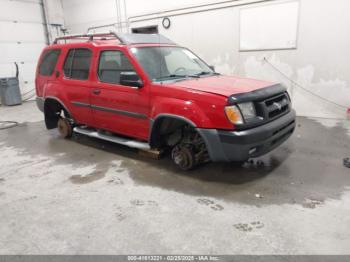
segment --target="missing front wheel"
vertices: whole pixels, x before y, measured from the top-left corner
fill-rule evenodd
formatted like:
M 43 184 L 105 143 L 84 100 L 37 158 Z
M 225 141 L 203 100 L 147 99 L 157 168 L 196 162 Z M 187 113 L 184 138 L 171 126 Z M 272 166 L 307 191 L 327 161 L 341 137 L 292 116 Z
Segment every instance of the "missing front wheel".
M 210 161 L 210 159 L 204 142 L 200 135 L 196 131 L 196 130 L 188 126 L 182 127 L 182 135 L 180 140 L 172 149 L 171 154 L 173 162 L 179 167 L 183 170 L 187 171 L 192 169 L 196 166 Z

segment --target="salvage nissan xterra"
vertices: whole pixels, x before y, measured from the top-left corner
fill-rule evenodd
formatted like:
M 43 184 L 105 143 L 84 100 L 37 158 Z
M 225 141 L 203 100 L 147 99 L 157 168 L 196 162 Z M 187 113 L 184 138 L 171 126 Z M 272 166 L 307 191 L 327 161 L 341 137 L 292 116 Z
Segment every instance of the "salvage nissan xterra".
M 107 33 L 64 36 L 56 39 L 54 43 L 44 49 L 39 60 L 35 81 L 38 107 L 44 113 L 46 126 L 49 130 L 57 127 L 62 137 L 68 138 L 77 133 L 113 142 L 142 150 L 153 150 L 169 152 L 175 164 L 184 170 L 189 170 L 202 163 L 210 161 L 235 161 L 239 162 L 268 153 L 290 137 L 295 128 L 295 112 L 291 107 L 290 98 L 285 88 L 279 84 L 238 77 L 220 75 L 188 49 L 178 46 L 162 35 L 118 34 L 111 32 Z

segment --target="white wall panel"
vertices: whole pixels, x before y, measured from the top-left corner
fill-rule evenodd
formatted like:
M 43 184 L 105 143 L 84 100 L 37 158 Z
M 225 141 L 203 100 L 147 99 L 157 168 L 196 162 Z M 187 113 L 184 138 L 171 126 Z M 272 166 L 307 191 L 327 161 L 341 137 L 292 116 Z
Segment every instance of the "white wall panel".
M 0 35 L 2 35 L 0 42 L 36 42 L 45 43 L 46 39 L 45 38 L 44 32 L 44 28 L 43 24 L 22 22 L 18 23 L 8 22 L 4 22 L 0 21 Z
M 15 43 L 1 43 L 0 41 L 0 51 L 1 63 L 25 62 L 30 62 L 37 61 L 42 50 L 45 46 L 45 44 L 43 43 L 23 43 L 19 44 Z
M 290 1 L 292 2 L 279 3 L 275 3 L 259 6 L 244 8 L 240 10 L 240 51 L 253 50 L 262 50 L 285 49 L 297 48 L 298 17 L 299 13 L 299 1 Z
M 39 1 L 33 0 L 29 1 L 11 0 L 0 0 L 0 77 L 10 77 L 15 76 L 16 73 L 14 63 L 15 61 L 19 66 L 19 80 L 22 93 L 26 93 L 29 91 L 34 89 L 34 80 L 37 61 L 42 50 L 46 44 L 46 40 L 44 22 L 42 14 L 42 8 Z M 24 98 L 28 98 L 27 94 Z
M 205 4 L 209 4 L 219 2 L 221 1 L 209 0 L 178 0 L 174 1 L 154 0 L 146 0 L 148 1 L 140 0 L 126 0 L 127 6 L 127 12 L 129 17 L 131 16 L 150 13 L 168 10 L 187 7 L 196 6 Z
M 37 3 L 21 1 L 0 0 L 1 9 L 0 16 L 0 20 L 8 20 L 12 21 L 17 20 L 15 21 L 33 22 L 42 23 L 42 14 L 41 7 L 38 3 L 40 2 L 38 0 Z
M 63 0 L 63 8 L 65 16 L 66 27 L 70 30 L 70 33 L 81 33 L 86 31 L 88 27 L 93 26 L 107 24 L 116 22 L 116 1 L 114 0 L 95 1 L 75 0 Z
M 44 3 L 46 5 L 47 15 L 50 24 L 59 24 L 64 25 L 65 21 L 64 22 L 63 5 L 61 0 L 45 0 Z
M 20 72 L 19 76 L 19 80 L 23 82 L 33 83 L 35 79 L 36 66 L 37 64 L 35 60 L 34 62 L 30 63 L 23 63 L 25 64 L 19 63 L 19 72 Z

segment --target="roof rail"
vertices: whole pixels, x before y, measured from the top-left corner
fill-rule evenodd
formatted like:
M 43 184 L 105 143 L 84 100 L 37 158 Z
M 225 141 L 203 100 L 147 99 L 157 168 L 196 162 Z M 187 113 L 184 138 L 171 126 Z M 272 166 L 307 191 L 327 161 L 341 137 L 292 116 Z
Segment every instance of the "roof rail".
M 116 32 L 111 31 L 108 33 L 97 33 L 93 34 L 89 33 L 85 34 L 81 34 L 69 35 L 58 37 L 54 40 L 53 44 L 57 44 L 60 40 L 82 39 L 88 39 L 88 41 L 93 41 L 95 37 L 96 38 L 114 37 L 116 39 L 122 44 L 126 44 L 123 40 Z

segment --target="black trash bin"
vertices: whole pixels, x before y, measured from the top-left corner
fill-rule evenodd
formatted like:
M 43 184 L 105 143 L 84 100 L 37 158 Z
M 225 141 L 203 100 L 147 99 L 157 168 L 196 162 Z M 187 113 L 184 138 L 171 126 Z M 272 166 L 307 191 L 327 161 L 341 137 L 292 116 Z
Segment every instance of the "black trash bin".
M 20 93 L 18 77 L 18 67 L 16 63 L 15 62 L 16 68 L 16 77 L 2 78 L 0 78 L 0 90 L 1 104 L 6 106 L 19 105 L 22 103 L 21 93 Z

